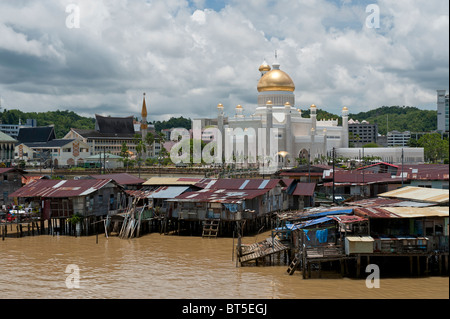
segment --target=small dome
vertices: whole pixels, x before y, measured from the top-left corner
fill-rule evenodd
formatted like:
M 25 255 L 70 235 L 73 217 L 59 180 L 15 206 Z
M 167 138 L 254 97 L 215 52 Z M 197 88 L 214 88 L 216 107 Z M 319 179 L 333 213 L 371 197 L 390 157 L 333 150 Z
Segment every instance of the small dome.
M 222 103 L 220 103 L 216 106 L 219 108 L 223 108 L 224 107 Z
M 314 108 L 316 108 L 316 106 L 317 105 L 313 104 L 309 107 Z
M 270 100 L 269 100 L 265 103 L 268 105 L 272 105 L 274 103 Z
M 260 64 L 259 71 L 262 72 L 266 72 L 271 70 L 271 68 L 267 63 L 265 60 L 262 64 L 261 66 Z
M 241 105 L 237 105 L 236 108 L 237 109 L 242 109 L 242 106 Z
M 343 111 L 348 111 L 348 109 L 345 105 L 342 110 Z

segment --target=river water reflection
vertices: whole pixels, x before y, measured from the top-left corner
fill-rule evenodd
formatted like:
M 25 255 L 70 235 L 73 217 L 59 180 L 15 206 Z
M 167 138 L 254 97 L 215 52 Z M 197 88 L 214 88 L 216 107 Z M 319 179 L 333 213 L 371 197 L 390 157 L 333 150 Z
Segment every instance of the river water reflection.
M 210 239 L 198 237 L 168 236 L 152 233 L 139 238 L 125 240 L 114 237 L 107 238 L 102 235 L 98 237 L 98 244 L 95 236 L 86 237 L 54 236 L 41 235 L 18 238 L 8 238 L 0 243 L 0 281 L 2 298 L 73 298 L 160 299 L 189 298 L 264 299 L 359 298 L 434 298 L 449 298 L 449 277 L 422 277 L 380 278 L 380 288 L 366 288 L 365 279 L 342 278 L 338 273 L 330 272 L 317 279 L 303 279 L 300 271 L 291 276 L 286 274 L 287 265 L 236 267 L 236 262 L 232 260 L 233 238 L 218 238 Z M 77 265 L 80 271 L 79 288 L 69 289 L 65 283 L 69 274 L 65 272 L 68 265 Z M 251 243 L 264 239 L 268 233 L 253 237 L 245 237 L 243 243 Z

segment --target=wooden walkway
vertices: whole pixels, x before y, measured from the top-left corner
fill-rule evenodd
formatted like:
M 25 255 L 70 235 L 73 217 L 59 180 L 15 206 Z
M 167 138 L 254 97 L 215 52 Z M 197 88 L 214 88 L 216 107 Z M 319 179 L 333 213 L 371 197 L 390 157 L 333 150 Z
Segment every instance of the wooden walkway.
M 240 252 L 239 259 L 241 263 L 247 262 L 273 254 L 279 252 L 283 251 L 288 249 L 288 247 L 282 244 L 279 240 L 275 238 L 269 237 L 263 241 L 256 243 L 248 245 L 242 245 L 240 248 Z

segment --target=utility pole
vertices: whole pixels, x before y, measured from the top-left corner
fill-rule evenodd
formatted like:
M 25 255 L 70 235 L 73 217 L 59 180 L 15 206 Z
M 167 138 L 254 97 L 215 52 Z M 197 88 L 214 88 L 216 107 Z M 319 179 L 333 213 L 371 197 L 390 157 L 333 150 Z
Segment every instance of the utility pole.
M 365 162 L 364 147 L 362 147 L 362 158 L 363 162 L 362 177 L 363 197 L 365 197 L 365 188 L 366 184 L 365 186 L 364 173 L 365 169 L 364 168 L 366 164 Z
M 403 175 L 404 159 L 404 152 L 402 147 L 401 160 L 402 165 L 401 174 L 401 183 L 402 187 L 404 186 L 403 183 L 404 183 L 403 179 Z
M 311 182 L 310 167 L 310 148 L 308 151 L 308 180 L 309 184 Z
M 332 189 L 332 202 L 335 203 L 335 149 L 333 146 L 332 153 L 332 162 L 333 172 Z

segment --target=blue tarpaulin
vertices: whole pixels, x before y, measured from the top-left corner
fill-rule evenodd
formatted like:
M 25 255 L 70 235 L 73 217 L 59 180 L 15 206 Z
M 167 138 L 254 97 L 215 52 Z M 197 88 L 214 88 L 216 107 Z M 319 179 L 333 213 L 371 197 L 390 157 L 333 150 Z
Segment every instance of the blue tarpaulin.
M 326 222 L 330 220 L 332 220 L 332 218 L 328 217 L 320 217 L 322 218 L 312 219 L 314 220 L 309 220 L 299 225 L 298 224 L 298 228 L 303 228 L 318 224 L 320 224 Z
M 353 213 L 353 209 L 343 209 L 345 210 L 328 211 L 317 213 L 305 216 L 305 218 L 314 218 L 326 216 L 333 215 L 349 214 Z

